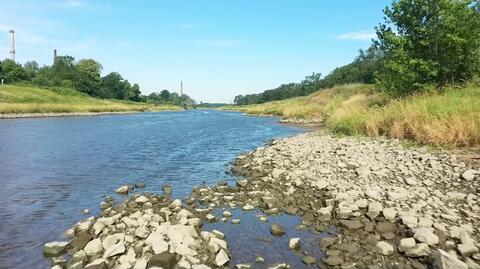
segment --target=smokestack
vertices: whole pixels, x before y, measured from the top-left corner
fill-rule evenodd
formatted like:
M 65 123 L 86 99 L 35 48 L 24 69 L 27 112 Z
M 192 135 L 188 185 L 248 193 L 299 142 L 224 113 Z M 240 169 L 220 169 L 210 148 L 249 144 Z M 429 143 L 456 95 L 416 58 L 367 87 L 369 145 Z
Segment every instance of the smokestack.
M 180 96 L 183 96 L 183 81 L 181 81 L 180 86 Z
M 15 37 L 14 35 L 15 33 L 13 29 L 9 31 L 10 37 L 10 52 L 9 50 L 10 58 L 11 60 L 15 61 Z
M 55 64 L 55 61 L 57 57 L 57 49 L 54 49 L 53 54 L 53 61 Z

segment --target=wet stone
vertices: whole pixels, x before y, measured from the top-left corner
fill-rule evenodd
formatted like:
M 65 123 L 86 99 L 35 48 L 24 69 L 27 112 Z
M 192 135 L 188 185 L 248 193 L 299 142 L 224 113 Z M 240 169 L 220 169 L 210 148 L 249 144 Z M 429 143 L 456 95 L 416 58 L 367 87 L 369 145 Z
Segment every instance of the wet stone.
M 312 264 L 316 263 L 316 258 L 312 256 L 304 256 L 302 260 L 304 263 L 309 265 Z
M 332 266 L 335 266 L 343 264 L 344 262 L 343 258 L 339 256 L 329 256 L 328 258 L 324 260 L 325 264 Z
M 174 268 L 174 267 L 177 263 L 177 259 L 175 254 L 166 253 L 154 255 L 149 259 L 148 263 L 147 268 L 161 267 L 162 268 Z
M 83 249 L 89 241 L 93 239 L 93 236 L 86 231 L 81 231 L 81 232 L 77 234 L 78 235 L 74 237 L 71 242 L 71 246 L 79 250 Z
M 364 227 L 364 224 L 358 220 L 341 220 L 340 223 L 342 226 L 343 227 L 350 230 L 356 230 L 360 229 Z
M 280 225 L 275 223 L 273 225 L 272 223 L 270 230 L 271 234 L 277 236 L 281 236 L 285 234 L 284 228 Z

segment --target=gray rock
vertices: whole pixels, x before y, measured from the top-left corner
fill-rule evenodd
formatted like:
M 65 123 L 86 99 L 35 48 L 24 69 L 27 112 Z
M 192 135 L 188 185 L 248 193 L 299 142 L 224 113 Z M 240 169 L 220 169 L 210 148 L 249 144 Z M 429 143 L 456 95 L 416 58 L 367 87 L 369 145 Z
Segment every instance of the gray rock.
M 328 256 L 328 258 L 324 259 L 324 263 L 331 266 L 335 266 L 343 264 L 344 261 L 342 257 L 340 256 L 335 255 L 333 256 Z
M 385 218 L 386 219 L 390 221 L 394 221 L 396 217 L 397 213 L 396 209 L 394 208 L 386 208 L 384 209 L 383 210 L 383 214 Z
M 159 267 L 167 269 L 172 268 L 174 268 L 177 263 L 177 255 L 175 254 L 168 253 L 164 253 L 162 254 L 158 254 L 151 256 L 148 262 L 147 268 Z
M 271 234 L 277 236 L 281 236 L 285 234 L 284 228 L 280 225 L 275 223 L 273 225 L 272 223 L 270 230 Z
M 81 231 L 73 238 L 71 242 L 71 246 L 79 250 L 83 249 L 89 241 L 93 239 L 93 236 L 86 231 Z
M 300 248 L 300 238 L 292 238 L 290 239 L 288 244 L 290 249 L 292 250 Z
M 405 254 L 405 256 L 414 258 L 425 257 L 429 255 L 430 255 L 431 251 L 428 245 L 429 244 L 423 243 L 418 243 L 420 244 L 416 244 L 413 248 L 410 248 L 406 249 Z
M 229 262 L 230 259 L 228 255 L 225 251 L 224 249 L 220 249 L 220 250 L 217 254 L 215 258 L 215 264 L 220 267 L 221 266 L 222 266 Z
M 307 256 L 309 255 L 305 256 L 304 256 L 302 260 L 302 262 L 308 265 L 315 264 L 316 262 L 316 258 L 312 256 Z
M 46 256 L 54 256 L 62 254 L 66 249 L 67 245 L 68 247 L 69 242 L 52 242 L 44 244 L 44 248 L 43 251 Z
M 356 230 L 360 229 L 364 227 L 364 224 L 358 220 L 341 220 L 340 222 L 341 226 L 342 226 L 350 230 Z
M 87 244 L 84 248 L 84 250 L 87 256 L 93 256 L 100 253 L 103 249 L 101 242 L 102 241 L 98 238 L 96 238 L 87 243 Z
M 462 178 L 467 181 L 472 181 L 475 177 L 475 176 L 478 172 L 476 170 L 470 169 L 462 173 Z
M 85 269 L 107 269 L 107 263 L 105 259 L 97 259 L 92 262 L 92 263 L 88 264 L 83 268 Z
M 427 228 L 416 228 L 415 231 L 414 238 L 418 241 L 424 243 L 425 243 L 431 246 L 435 245 L 439 243 L 439 237 L 433 233 L 431 229 Z
M 434 252 L 432 256 L 434 269 L 468 269 L 468 265 L 462 261 L 457 258 L 456 255 L 451 254 L 444 251 L 440 249 L 439 249 Z
M 379 241 L 376 245 L 375 250 L 376 252 L 385 256 L 387 256 L 392 255 L 395 251 L 392 245 L 391 245 L 387 242 L 383 241 Z
M 378 202 L 370 202 L 368 206 L 367 216 L 372 220 L 373 220 L 382 212 L 383 208 L 382 204 Z
M 128 193 L 130 189 L 130 187 L 126 185 L 122 186 L 116 189 L 115 192 L 119 194 L 128 194 Z
M 414 238 L 404 238 L 402 239 L 401 239 L 399 244 L 398 249 L 400 252 L 406 252 L 407 250 L 412 248 L 415 247 L 416 243 Z
M 116 255 L 122 254 L 126 251 L 125 247 L 123 243 L 118 243 L 114 245 L 105 250 L 103 257 L 104 258 L 108 258 L 112 257 Z

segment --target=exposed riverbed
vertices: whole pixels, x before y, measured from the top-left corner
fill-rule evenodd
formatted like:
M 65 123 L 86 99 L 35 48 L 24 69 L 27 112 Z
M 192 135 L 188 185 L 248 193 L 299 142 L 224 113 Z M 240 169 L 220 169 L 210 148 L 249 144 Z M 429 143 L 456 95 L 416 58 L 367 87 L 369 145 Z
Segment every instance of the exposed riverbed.
M 112 190 L 120 185 L 144 181 L 147 186 L 144 191 L 159 193 L 164 182 L 173 184 L 174 197 L 185 198 L 191 191 L 193 186 L 215 183 L 220 180 L 233 180 L 227 173 L 229 164 L 238 154 L 262 145 L 269 139 L 296 134 L 304 130 L 279 124 L 275 118 L 245 117 L 238 113 L 207 111 L 145 113 L 122 115 L 105 115 L 93 117 L 0 120 L 0 205 L 0 268 L 49 268 L 49 263 L 42 255 L 43 244 L 50 241 L 61 240 L 63 231 L 81 219 L 99 213 L 99 204 L 105 195 L 112 195 Z M 80 210 L 90 209 L 89 215 L 81 215 Z

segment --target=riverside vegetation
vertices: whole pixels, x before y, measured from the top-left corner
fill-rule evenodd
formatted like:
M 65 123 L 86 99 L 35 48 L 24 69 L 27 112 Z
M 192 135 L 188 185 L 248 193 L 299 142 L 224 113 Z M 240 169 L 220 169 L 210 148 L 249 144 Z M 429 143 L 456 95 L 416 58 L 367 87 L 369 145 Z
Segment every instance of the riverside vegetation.
M 140 111 L 180 110 L 179 106 L 164 104 L 143 103 L 125 100 L 105 99 L 94 98 L 85 94 L 72 89 L 66 88 L 44 89 L 32 86 L 2 85 L 0 88 L 0 117 L 4 117 L 31 116 L 33 112 L 36 115 L 46 115 L 53 116 L 62 113 L 66 113 L 70 115 L 77 113 L 83 114 L 87 113 L 129 112 Z
M 459 1 L 449 0 L 426 1 L 422 0 L 400 0 L 393 2 L 391 6 L 384 8 L 385 20 L 376 28 L 377 36 L 370 48 L 366 51 L 361 50 L 359 56 L 350 64 L 337 68 L 322 79 L 319 74 L 313 74 L 300 83 L 292 83 L 258 94 L 240 95 L 235 98 L 235 106 L 225 108 L 243 111 L 253 114 L 280 115 L 291 121 L 300 122 L 323 123 L 333 132 L 352 135 L 361 134 L 372 136 L 384 135 L 392 138 L 409 139 L 422 144 L 431 144 L 439 146 L 472 146 L 480 144 L 480 94 L 479 78 L 480 74 L 480 2 L 472 0 Z
M 392 98 L 377 89 L 374 85 L 362 84 L 343 85 L 319 91 L 307 96 L 255 105 L 233 106 L 226 106 L 221 109 L 241 111 L 250 114 L 283 116 L 284 122 L 299 123 L 321 124 L 334 133 L 353 135 L 384 136 L 392 138 L 407 139 L 423 144 L 452 147 L 473 146 L 480 144 L 480 84 L 472 82 L 464 86 L 450 86 L 438 91 L 419 93 L 403 98 Z

